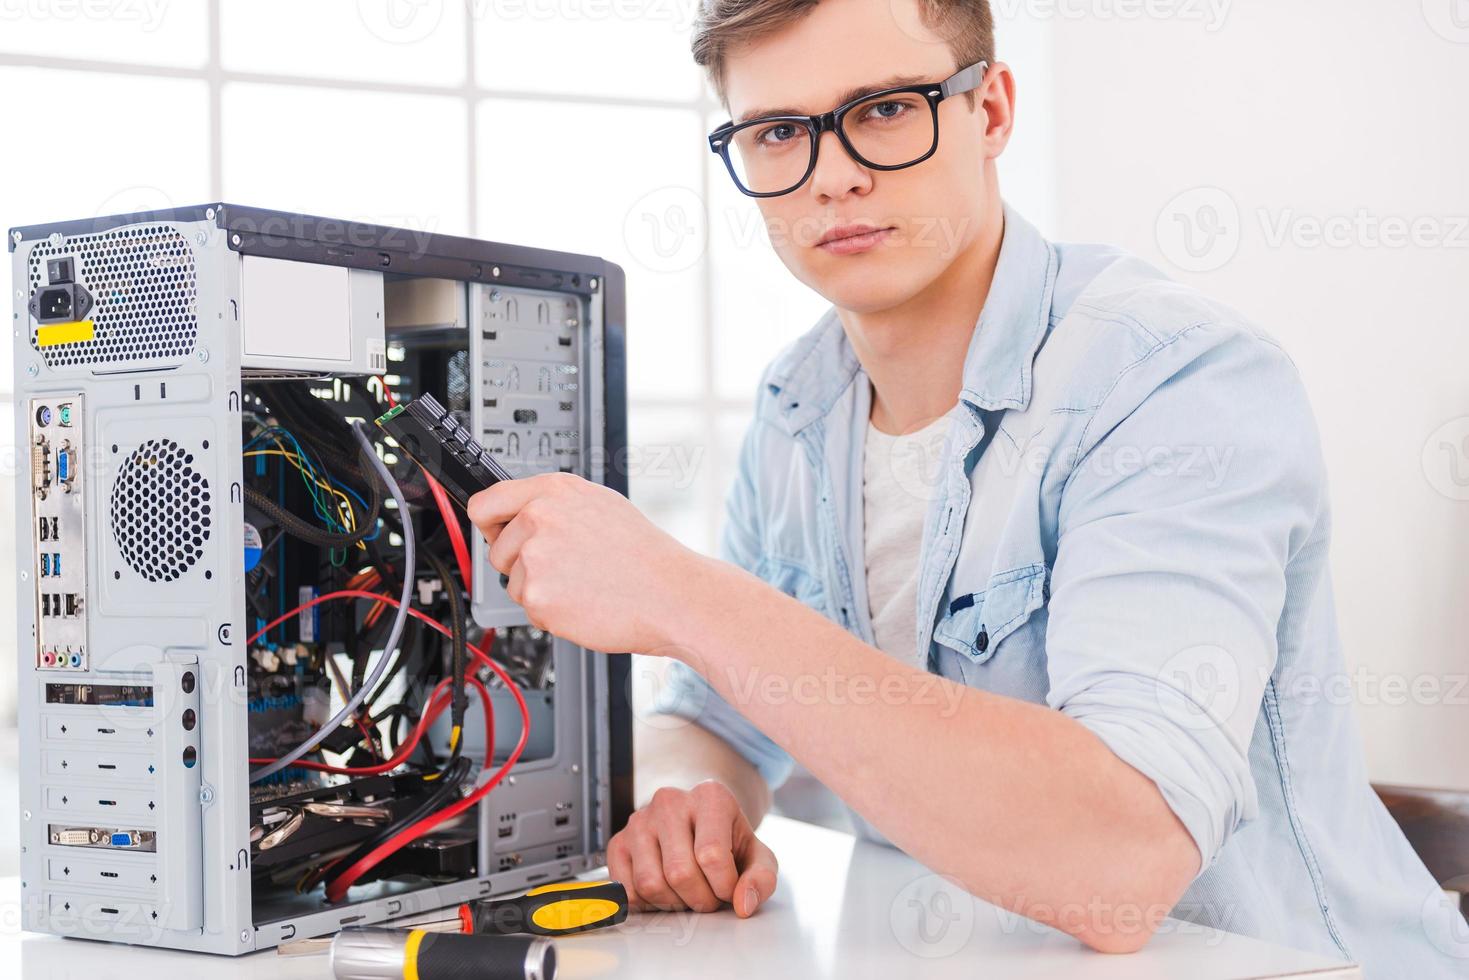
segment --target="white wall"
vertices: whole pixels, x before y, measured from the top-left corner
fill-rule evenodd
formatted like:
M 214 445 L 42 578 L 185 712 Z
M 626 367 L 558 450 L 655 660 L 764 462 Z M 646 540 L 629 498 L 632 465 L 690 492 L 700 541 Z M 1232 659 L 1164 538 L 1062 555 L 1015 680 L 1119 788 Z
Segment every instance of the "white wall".
M 1189 18 L 1209 6 L 1194 0 L 1150 0 L 1151 17 L 1117 16 L 1145 4 L 1126 0 L 1018 0 L 1052 28 L 1055 96 L 1056 238 L 1117 242 L 1242 309 L 1284 343 L 1304 374 L 1323 433 L 1335 512 L 1334 569 L 1342 637 L 1374 779 L 1469 789 L 1469 701 L 1466 632 L 1469 619 L 1469 265 L 1469 5 L 1462 0 L 1222 0 L 1223 23 Z M 1331 220 L 1333 244 L 1323 244 L 1312 223 Z M 1397 242 L 1409 222 L 1417 222 L 1418 243 Z

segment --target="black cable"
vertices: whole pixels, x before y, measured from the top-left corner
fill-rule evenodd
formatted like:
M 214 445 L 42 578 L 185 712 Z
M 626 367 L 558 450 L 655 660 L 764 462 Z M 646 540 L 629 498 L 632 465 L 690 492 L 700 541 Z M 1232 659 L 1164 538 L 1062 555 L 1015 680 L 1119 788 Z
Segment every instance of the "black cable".
M 370 480 L 371 474 L 361 469 L 358 455 L 344 451 L 342 447 L 352 445 L 348 429 L 343 421 L 337 432 L 321 432 L 330 425 L 324 422 L 321 412 L 322 401 L 301 388 L 299 382 L 271 382 L 266 385 L 271 394 L 270 409 L 298 439 L 309 444 L 322 461 L 332 465 L 336 471 L 348 474 L 360 482 Z
M 452 796 L 457 795 L 471 768 L 471 762 L 466 758 L 455 759 L 445 770 L 439 782 L 423 783 L 425 787 L 434 786 L 433 792 L 408 815 L 385 826 L 375 835 L 366 839 L 344 857 L 334 862 L 331 867 L 349 868 L 383 843 L 409 827 L 444 807 Z M 305 887 L 314 887 L 329 871 L 325 868 L 319 868 Z
M 399 652 L 388 672 L 384 676 L 376 689 L 372 692 L 364 703 L 364 707 L 370 710 L 375 706 L 377 700 L 383 696 L 388 687 L 403 669 L 409 658 L 408 651 L 416 646 L 421 635 L 421 629 L 417 620 L 413 618 L 405 629 L 405 637 L 400 644 Z
M 364 685 L 351 694 L 342 708 L 313 735 L 294 749 L 251 774 L 250 783 L 256 783 L 285 768 L 313 750 L 348 718 L 354 714 L 369 692 L 369 688 L 375 687 L 388 666 L 386 658 L 376 666 Z M 410 588 L 413 580 L 416 556 L 414 535 L 411 522 L 405 522 L 403 535 L 404 559 L 403 592 L 394 615 L 394 625 L 385 649 L 392 649 L 399 642 L 412 598 Z M 375 468 L 378 476 L 391 492 L 400 511 L 406 511 L 407 505 L 396 480 L 383 462 L 377 458 L 365 426 L 358 424 L 352 431 L 365 457 Z
M 466 686 L 467 658 L 467 640 L 463 601 L 459 588 L 448 566 L 439 555 L 425 551 L 424 558 L 442 581 L 449 603 L 451 634 L 451 672 L 452 682 L 451 723 L 461 734 L 454 740 L 453 753 L 456 757 L 462 742 L 463 725 L 468 703 Z
M 339 533 L 327 531 L 294 515 L 254 488 L 248 487 L 244 489 L 245 501 L 271 518 L 280 528 L 298 538 L 323 547 L 342 547 L 358 543 L 373 533 L 381 513 L 382 497 L 376 481 L 369 481 L 370 504 L 366 514 L 356 531 Z

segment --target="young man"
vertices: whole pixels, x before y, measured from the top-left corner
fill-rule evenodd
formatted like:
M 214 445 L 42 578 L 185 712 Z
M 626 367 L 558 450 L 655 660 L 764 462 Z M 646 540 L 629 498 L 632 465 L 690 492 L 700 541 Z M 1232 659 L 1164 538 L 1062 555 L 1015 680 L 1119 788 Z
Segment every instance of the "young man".
M 834 308 L 766 370 L 729 503 L 721 562 L 684 549 L 613 492 L 561 474 L 501 484 L 473 498 L 470 512 L 531 622 L 592 649 L 672 657 L 664 708 L 698 724 L 640 735 L 639 785 L 658 789 L 608 846 L 609 867 L 642 905 L 751 913 L 776 887 L 776 860 L 752 832 L 795 758 L 853 809 L 865 826 L 981 898 L 1060 928 L 1100 951 L 1138 950 L 1168 913 L 1353 960 L 1382 975 L 1447 976 L 1454 965 L 1444 946 L 1465 927 L 1370 790 L 1350 707 L 1315 696 L 1342 667 L 1327 570 L 1327 488 L 1316 431 L 1299 378 L 1284 352 L 1239 316 L 1114 249 L 1051 245 L 1001 201 L 995 165 L 1013 130 L 1014 76 L 994 58 L 990 11 L 982 0 L 706 0 L 694 44 L 735 121 L 710 137 L 741 189 L 755 196 L 784 264 Z

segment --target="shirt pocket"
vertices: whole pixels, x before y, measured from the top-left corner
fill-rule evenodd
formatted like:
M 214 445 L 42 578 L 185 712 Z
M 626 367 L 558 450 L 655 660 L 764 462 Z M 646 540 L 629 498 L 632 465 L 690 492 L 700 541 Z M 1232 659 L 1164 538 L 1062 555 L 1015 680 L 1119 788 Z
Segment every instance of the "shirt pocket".
M 984 592 L 961 595 L 955 598 L 934 630 L 934 640 L 964 656 L 977 665 L 991 659 L 1002 642 L 1028 621 L 1047 599 L 1047 570 L 1045 564 L 1035 564 L 996 574 L 990 579 Z
M 821 579 L 803 566 L 787 560 L 767 556 L 760 559 L 754 571 L 756 576 L 780 591 L 825 615 L 827 611 L 826 590 Z

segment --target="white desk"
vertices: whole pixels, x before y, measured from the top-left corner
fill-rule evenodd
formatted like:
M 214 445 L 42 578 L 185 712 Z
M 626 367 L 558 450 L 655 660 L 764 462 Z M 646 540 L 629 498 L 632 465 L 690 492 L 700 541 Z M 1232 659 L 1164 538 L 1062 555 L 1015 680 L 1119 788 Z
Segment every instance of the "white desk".
M 712 914 L 640 913 L 615 928 L 558 939 L 561 980 L 602 977 L 671 978 L 825 978 L 889 980 L 905 977 L 1011 980 L 1060 977 L 1093 980 L 1296 978 L 1339 980 L 1361 977 L 1355 966 L 1175 921 L 1139 954 L 1118 957 L 1092 953 L 1073 940 L 975 900 L 934 876 L 900 852 L 809 824 L 772 817 L 760 832 L 780 858 L 781 876 L 777 893 L 752 919 L 741 921 L 730 910 Z M 325 957 L 279 957 L 272 951 L 231 959 L 17 933 L 17 880 L 5 879 L 0 898 L 0 975 L 39 980 L 193 980 L 328 978 Z

